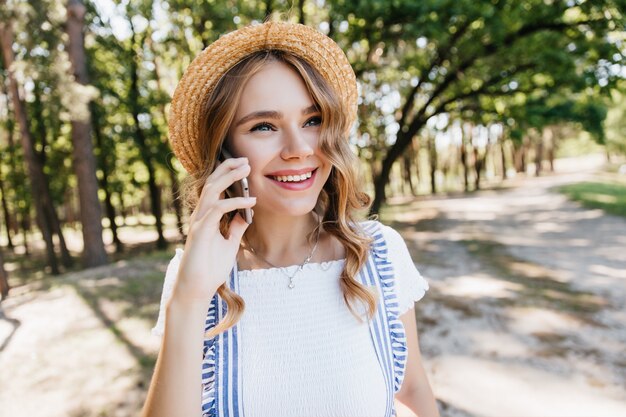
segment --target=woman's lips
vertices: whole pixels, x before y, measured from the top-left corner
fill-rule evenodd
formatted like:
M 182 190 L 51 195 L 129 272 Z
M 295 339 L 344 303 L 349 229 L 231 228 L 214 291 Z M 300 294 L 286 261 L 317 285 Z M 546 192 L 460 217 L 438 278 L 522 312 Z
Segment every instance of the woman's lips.
M 314 182 L 317 170 L 317 168 L 311 172 L 311 177 L 301 181 L 281 181 L 276 179 L 272 176 L 265 176 L 269 179 L 276 185 L 284 189 L 295 191 L 305 190 L 311 187 Z M 300 175 L 305 175 L 304 173 Z

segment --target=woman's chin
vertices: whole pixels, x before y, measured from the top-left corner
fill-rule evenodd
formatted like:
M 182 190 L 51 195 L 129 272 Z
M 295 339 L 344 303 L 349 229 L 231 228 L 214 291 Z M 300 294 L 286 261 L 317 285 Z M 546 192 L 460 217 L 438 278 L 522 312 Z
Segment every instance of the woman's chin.
M 297 217 L 305 215 L 313 211 L 318 201 L 314 201 L 296 201 L 280 202 L 280 204 L 263 205 L 258 202 L 255 208 L 255 214 L 258 213 L 262 215 L 267 214 L 274 216 Z

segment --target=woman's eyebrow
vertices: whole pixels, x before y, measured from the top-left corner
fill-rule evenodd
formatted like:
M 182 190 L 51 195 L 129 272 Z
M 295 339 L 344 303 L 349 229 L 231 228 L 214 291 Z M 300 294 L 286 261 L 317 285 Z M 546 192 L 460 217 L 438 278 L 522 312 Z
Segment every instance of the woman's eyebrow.
M 312 105 L 302 110 L 302 115 L 306 115 L 318 112 L 320 111 L 318 106 L 315 104 Z
M 261 111 L 253 112 L 245 116 L 240 119 L 235 123 L 235 128 L 243 124 L 252 120 L 260 118 L 279 119 L 283 118 L 283 113 L 278 111 L 264 110 Z M 302 110 L 302 115 L 306 115 L 314 113 L 319 112 L 319 107 L 315 104 L 314 104 Z
M 260 118 L 279 119 L 283 117 L 283 113 L 276 111 L 259 111 L 248 114 L 240 119 L 235 124 L 235 128 L 251 120 Z

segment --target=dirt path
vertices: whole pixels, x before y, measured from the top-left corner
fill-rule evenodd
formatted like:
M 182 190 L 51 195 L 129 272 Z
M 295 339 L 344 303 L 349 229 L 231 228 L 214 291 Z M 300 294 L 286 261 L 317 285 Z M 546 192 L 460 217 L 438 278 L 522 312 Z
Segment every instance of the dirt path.
M 420 200 L 392 208 L 395 225 L 405 238 L 423 275 L 429 280 L 432 289 L 418 305 L 421 342 L 424 358 L 445 417 L 465 416 L 488 417 L 610 417 L 626 414 L 626 311 L 626 220 L 578 207 L 550 189 L 557 184 L 587 178 L 591 174 L 576 168 L 576 172 L 547 178 L 529 179 L 510 190 L 478 193 L 468 197 Z M 148 334 L 157 312 L 162 279 L 172 251 L 67 275 L 59 279 L 47 279 L 16 290 L 0 312 L 0 417 L 137 417 L 158 349 L 158 340 Z
M 421 271 L 431 284 L 432 290 L 419 304 L 422 347 L 436 392 L 449 416 L 538 417 L 612 417 L 626 414 L 626 257 L 626 220 L 575 205 L 551 189 L 555 186 L 590 178 L 591 172 L 578 169 L 573 173 L 551 177 L 525 180 L 523 185 L 506 191 L 482 192 L 469 197 L 425 200 L 406 205 L 396 212 L 396 225 L 410 243 Z

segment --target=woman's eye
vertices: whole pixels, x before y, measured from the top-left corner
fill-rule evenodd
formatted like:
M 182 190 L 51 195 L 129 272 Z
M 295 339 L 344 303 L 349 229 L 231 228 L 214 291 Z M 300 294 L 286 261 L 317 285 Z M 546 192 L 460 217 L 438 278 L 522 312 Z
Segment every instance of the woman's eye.
M 316 126 L 320 125 L 322 120 L 321 117 L 322 116 L 317 116 L 310 118 L 305 124 L 305 126 Z
M 271 125 L 267 123 L 264 122 L 256 125 L 249 130 L 252 131 L 269 131 L 273 130 Z

